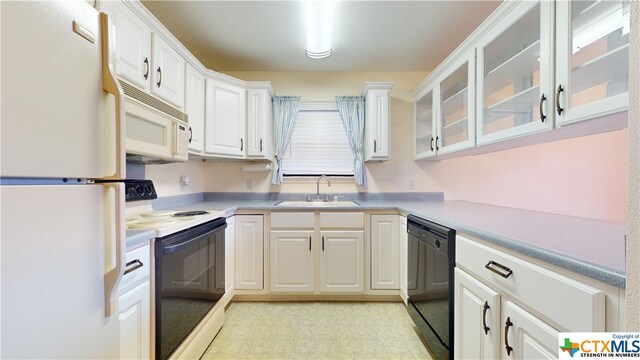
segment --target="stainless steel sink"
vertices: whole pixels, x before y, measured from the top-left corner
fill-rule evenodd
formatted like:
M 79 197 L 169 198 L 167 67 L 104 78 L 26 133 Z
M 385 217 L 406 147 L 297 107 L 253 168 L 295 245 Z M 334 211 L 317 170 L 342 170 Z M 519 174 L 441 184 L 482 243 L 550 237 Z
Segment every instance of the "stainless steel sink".
M 306 201 L 281 201 L 275 204 L 275 206 L 290 207 L 349 207 L 360 206 L 359 204 L 353 201 Z

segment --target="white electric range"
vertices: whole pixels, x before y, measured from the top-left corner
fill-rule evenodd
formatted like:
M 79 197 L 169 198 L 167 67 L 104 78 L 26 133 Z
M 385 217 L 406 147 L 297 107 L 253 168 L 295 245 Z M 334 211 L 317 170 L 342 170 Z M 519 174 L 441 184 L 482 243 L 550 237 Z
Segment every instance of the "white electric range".
M 126 214 L 126 222 L 127 230 L 155 230 L 156 234 L 158 238 L 173 234 L 216 219 L 225 216 L 224 211 L 214 209 L 203 211 L 152 210 L 150 200 L 158 198 L 152 182 L 148 180 L 125 180 L 126 188 L 126 199 L 127 203 Z M 134 200 L 138 205 L 133 205 L 129 206 Z
M 216 219 L 224 216 L 224 211 L 217 210 L 201 211 L 185 211 L 163 210 L 151 210 L 149 211 L 134 212 L 126 215 L 126 224 L 128 230 L 155 230 L 157 237 L 163 237 Z
M 126 180 L 126 191 L 127 207 L 125 211 L 127 230 L 154 230 L 156 235 L 152 243 L 154 288 L 155 350 L 156 358 L 161 359 L 186 357 L 183 352 L 189 353 L 188 347 L 210 343 L 224 321 L 224 302 L 220 301 L 225 296 L 226 284 L 225 263 L 226 259 L 225 240 L 225 230 L 227 226 L 224 211 L 217 210 L 197 211 L 153 210 L 150 201 L 157 198 L 153 184 L 150 180 Z M 209 330 L 206 332 L 193 332 L 197 327 Z

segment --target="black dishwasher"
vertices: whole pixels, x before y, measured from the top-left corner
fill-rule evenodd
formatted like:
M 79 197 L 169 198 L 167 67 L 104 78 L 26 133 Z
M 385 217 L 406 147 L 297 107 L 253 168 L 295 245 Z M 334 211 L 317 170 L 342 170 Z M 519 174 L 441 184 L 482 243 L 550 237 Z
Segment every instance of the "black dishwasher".
M 408 245 L 408 301 L 407 310 L 427 345 L 434 359 L 453 359 L 454 307 L 455 230 L 443 226 L 409 214 L 407 219 Z

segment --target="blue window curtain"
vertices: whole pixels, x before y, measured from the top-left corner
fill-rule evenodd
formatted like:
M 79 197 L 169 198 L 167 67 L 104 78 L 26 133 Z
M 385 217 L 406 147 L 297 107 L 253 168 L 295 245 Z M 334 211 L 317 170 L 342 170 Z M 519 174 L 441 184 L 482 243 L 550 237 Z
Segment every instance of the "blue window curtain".
M 275 165 L 273 170 L 272 181 L 272 185 L 281 185 L 283 176 L 282 171 L 282 160 L 290 140 L 297 119 L 300 106 L 300 96 L 277 96 L 273 98 L 274 143 L 276 152 L 275 155 Z
M 349 139 L 351 147 L 354 152 L 354 178 L 357 185 L 367 187 L 367 182 L 364 161 L 364 153 L 363 149 L 364 137 L 364 112 L 365 98 L 362 96 L 337 96 L 336 101 L 337 107 L 339 111 Z

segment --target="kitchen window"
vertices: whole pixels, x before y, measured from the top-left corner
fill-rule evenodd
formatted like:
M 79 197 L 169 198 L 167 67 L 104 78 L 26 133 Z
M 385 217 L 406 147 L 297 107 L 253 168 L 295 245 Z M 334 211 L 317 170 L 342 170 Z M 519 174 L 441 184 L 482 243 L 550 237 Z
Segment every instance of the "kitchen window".
M 354 155 L 339 112 L 335 104 L 302 104 L 298 116 L 289 145 L 286 150 L 283 159 L 283 176 L 315 176 L 323 174 L 337 176 L 353 176 Z

